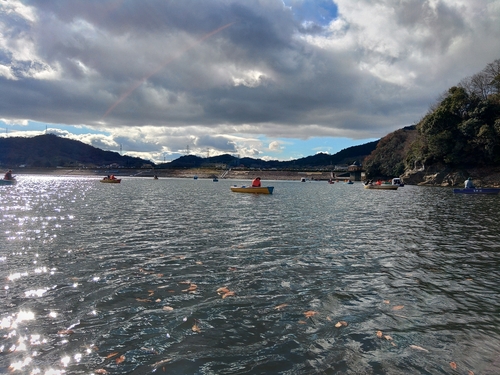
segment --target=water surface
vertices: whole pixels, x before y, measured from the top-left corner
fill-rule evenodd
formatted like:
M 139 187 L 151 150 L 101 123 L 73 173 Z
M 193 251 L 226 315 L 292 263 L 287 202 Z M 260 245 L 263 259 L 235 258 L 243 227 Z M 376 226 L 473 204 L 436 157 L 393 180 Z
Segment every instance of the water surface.
M 232 193 L 228 187 L 249 181 L 124 178 L 121 184 L 101 184 L 96 178 L 74 178 L 22 176 L 17 186 L 0 188 L 0 272 L 2 279 L 0 327 L 0 373 L 39 374 L 423 374 L 500 374 L 500 285 L 500 251 L 498 219 L 500 197 L 454 195 L 450 189 L 406 186 L 395 191 L 364 190 L 361 184 L 287 181 L 262 181 L 275 187 L 273 196 Z

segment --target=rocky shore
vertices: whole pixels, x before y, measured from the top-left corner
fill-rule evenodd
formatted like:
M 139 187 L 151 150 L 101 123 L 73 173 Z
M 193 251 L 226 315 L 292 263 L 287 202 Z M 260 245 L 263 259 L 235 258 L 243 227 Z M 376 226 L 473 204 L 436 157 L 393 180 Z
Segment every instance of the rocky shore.
M 430 167 L 407 172 L 401 177 L 406 184 L 412 185 L 431 186 L 456 187 L 462 187 L 465 181 L 469 176 L 473 181 L 474 185 L 478 187 L 489 187 L 500 188 L 500 167 L 465 168 L 457 169 L 449 168 L 443 165 L 434 165 Z

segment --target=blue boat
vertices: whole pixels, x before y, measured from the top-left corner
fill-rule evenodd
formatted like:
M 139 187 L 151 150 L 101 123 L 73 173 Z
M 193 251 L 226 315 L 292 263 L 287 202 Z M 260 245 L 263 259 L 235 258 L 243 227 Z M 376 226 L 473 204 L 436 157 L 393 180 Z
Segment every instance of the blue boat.
M 17 184 L 17 180 L 15 179 L 10 179 L 8 180 L 4 179 L 0 179 L 0 185 L 13 185 Z
M 454 187 L 453 192 L 459 194 L 485 194 L 496 195 L 500 193 L 500 188 L 465 188 L 461 189 L 459 188 L 455 188 Z

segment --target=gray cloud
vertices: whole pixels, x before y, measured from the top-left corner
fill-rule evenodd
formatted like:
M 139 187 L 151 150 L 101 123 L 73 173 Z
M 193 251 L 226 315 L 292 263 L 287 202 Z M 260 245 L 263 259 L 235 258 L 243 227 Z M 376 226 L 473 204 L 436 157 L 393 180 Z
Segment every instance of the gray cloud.
M 337 0 L 337 17 L 326 10 L 327 1 L 310 10 L 304 1 L 288 1 L 290 8 L 278 0 L 220 0 L 205 2 L 194 0 L 172 1 L 72 0 L 27 1 L 7 0 L 0 5 L 0 117 L 10 121 L 30 120 L 55 124 L 82 125 L 109 132 L 114 142 L 137 152 L 176 153 L 190 143 L 200 149 L 213 148 L 223 152 L 234 152 L 240 149 L 256 150 L 251 136 L 306 138 L 313 136 L 376 138 L 419 120 L 440 93 L 497 58 L 500 50 L 500 8 L 495 0 L 455 1 Z M 249 134 L 236 142 L 231 136 Z M 86 141 L 99 144 L 100 136 Z M 303 17 L 297 17 L 297 9 L 304 11 Z

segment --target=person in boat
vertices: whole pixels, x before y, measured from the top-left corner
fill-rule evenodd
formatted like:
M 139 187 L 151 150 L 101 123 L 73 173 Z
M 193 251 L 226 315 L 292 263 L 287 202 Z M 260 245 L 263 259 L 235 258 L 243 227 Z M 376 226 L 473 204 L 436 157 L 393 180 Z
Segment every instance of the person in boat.
M 5 174 L 4 176 L 4 180 L 13 180 L 12 174 L 12 170 L 8 170 Z
M 260 177 L 256 177 L 252 182 L 252 187 L 261 187 L 261 179 Z
M 378 181 L 377 179 L 376 185 L 382 185 L 382 181 L 379 179 Z
M 111 180 L 115 180 L 117 178 L 113 175 L 112 175 L 108 178 Z
M 467 180 L 466 179 L 464 184 L 466 189 L 474 189 L 475 187 L 471 178 L 469 176 Z

